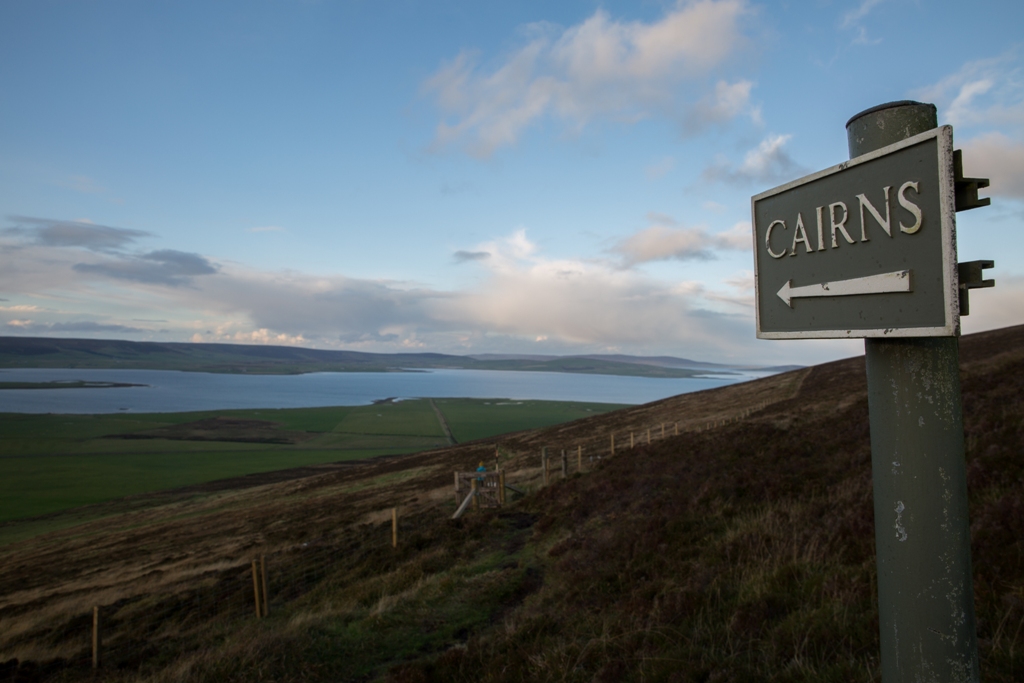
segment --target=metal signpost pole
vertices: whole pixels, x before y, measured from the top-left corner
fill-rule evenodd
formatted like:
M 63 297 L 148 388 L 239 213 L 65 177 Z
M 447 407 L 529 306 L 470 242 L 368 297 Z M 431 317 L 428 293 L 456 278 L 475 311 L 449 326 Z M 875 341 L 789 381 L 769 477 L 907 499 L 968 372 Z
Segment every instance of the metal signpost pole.
M 927 681 L 980 681 L 974 608 L 962 411 L 957 336 L 865 338 L 873 477 L 882 678 L 884 683 Z M 937 127 L 935 105 L 905 102 L 870 109 L 852 118 L 847 126 L 850 157 L 857 157 Z
M 982 272 L 994 266 L 991 260 L 957 263 L 955 213 L 990 203 L 976 194 L 989 180 L 964 177 L 960 153 L 953 149 L 953 128 L 938 125 L 935 106 L 905 101 L 878 106 L 858 114 L 847 123 L 850 160 L 752 196 L 757 337 L 765 339 L 865 338 L 875 514 L 882 675 L 884 683 L 965 682 L 980 680 L 974 611 L 958 349 L 961 316 L 969 314 L 968 290 L 995 285 Z

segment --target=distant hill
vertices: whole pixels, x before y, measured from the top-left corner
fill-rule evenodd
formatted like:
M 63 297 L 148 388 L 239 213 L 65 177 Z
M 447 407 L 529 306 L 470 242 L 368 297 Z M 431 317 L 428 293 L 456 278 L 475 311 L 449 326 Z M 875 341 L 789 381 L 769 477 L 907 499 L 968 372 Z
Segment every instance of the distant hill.
M 571 357 L 606 362 L 635 364 L 671 368 L 722 370 L 733 370 L 736 366 L 705 362 L 669 356 L 637 356 L 621 354 L 589 354 Z M 556 360 L 562 357 L 557 356 L 525 354 L 475 354 L 468 357 L 483 361 L 495 361 L 518 360 L 537 362 Z
M 24 368 L 157 369 L 222 373 L 297 374 L 312 372 L 380 372 L 438 368 L 579 373 L 681 378 L 734 372 L 752 367 L 736 367 L 671 357 L 645 357 L 622 355 L 554 356 L 488 354 L 475 356 L 464 356 L 434 353 L 385 354 L 314 349 L 298 347 L 231 344 L 139 342 L 120 340 L 71 339 L 26 337 L 0 337 L 0 368 Z

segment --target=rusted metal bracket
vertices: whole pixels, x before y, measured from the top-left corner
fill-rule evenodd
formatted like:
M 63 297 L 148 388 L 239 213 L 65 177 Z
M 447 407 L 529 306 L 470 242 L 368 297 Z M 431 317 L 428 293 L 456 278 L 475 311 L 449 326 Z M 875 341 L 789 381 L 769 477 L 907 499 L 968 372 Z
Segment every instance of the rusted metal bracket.
M 983 270 L 994 268 L 994 260 L 979 260 L 976 261 L 958 263 L 959 299 L 960 316 L 965 316 L 969 314 L 969 299 L 968 290 L 979 288 L 994 287 L 995 283 L 994 279 L 984 279 Z
M 954 150 L 953 155 L 955 203 L 955 210 L 958 212 L 990 205 L 990 198 L 978 198 L 978 190 L 989 187 L 989 178 L 969 178 L 963 176 L 962 150 Z

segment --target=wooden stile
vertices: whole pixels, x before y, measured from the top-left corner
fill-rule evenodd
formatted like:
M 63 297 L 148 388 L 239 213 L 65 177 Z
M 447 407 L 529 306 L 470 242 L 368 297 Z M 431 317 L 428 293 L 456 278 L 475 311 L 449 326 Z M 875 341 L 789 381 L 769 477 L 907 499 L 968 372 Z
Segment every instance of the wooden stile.
M 472 501 L 476 501 L 476 491 L 474 485 L 469 494 L 462 502 L 452 517 L 452 519 L 458 519 L 465 511 Z

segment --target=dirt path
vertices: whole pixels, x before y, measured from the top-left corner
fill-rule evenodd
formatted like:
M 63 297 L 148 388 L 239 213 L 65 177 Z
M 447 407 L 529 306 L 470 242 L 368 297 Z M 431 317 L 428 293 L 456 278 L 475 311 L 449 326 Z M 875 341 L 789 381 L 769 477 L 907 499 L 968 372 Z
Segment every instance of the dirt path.
M 430 398 L 429 402 L 437 417 L 441 427 L 445 435 L 448 440 L 449 444 L 454 445 L 458 443 L 454 437 L 446 420 L 441 410 L 436 405 L 434 401 Z

